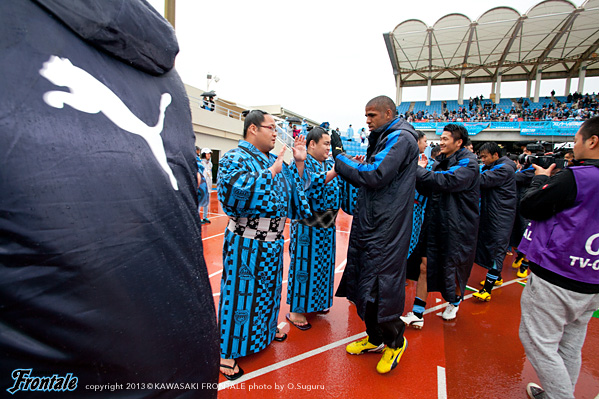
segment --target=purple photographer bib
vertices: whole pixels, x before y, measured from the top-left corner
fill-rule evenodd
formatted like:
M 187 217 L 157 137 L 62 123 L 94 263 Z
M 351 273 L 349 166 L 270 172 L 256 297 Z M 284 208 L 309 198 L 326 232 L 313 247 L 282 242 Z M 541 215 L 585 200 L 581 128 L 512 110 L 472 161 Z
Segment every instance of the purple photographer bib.
M 531 221 L 525 232 L 519 248 L 529 259 L 544 268 L 566 278 L 573 280 L 591 284 L 599 284 L 599 209 L 598 205 L 599 193 L 599 168 L 592 166 L 580 166 L 568 168 L 573 172 L 577 187 L 577 194 L 574 206 L 564 210 L 545 221 Z

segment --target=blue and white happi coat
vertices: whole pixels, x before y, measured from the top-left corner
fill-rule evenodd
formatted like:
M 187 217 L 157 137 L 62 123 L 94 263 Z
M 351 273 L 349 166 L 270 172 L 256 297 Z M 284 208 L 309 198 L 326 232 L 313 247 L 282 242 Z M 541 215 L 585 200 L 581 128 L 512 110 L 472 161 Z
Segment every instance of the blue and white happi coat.
M 198 202 L 198 208 L 207 206 L 209 202 L 209 193 L 206 178 L 205 180 L 204 173 L 205 173 L 204 166 L 201 159 L 197 156 L 196 162 L 200 179 L 197 192 Z
M 415 189 L 415 195 L 413 213 L 412 226 L 412 230 L 409 248 L 408 253 L 408 258 L 410 257 L 415 248 L 418 243 L 420 236 L 421 231 L 424 220 L 427 197 L 421 194 Z M 434 159 L 430 159 L 426 167 L 427 170 L 431 170 L 434 163 Z
M 282 286 L 284 236 L 275 232 L 276 239 L 271 240 L 265 239 L 276 231 L 276 225 L 284 224 L 287 217 L 301 219 L 311 216 L 308 202 L 304 193 L 304 187 L 309 184 L 309 175 L 305 173 L 301 179 L 294 163 L 288 166 L 284 164 L 282 172 L 273 177 L 269 169 L 278 157 L 271 154 L 267 156 L 247 141 L 241 140 L 238 148 L 228 151 L 220 161 L 217 185 L 218 197 L 223 209 L 230 219 L 230 226 L 244 217 L 249 228 L 225 229 L 223 252 L 223 269 L 219 313 L 221 355 L 225 358 L 238 358 L 264 349 L 273 339 L 276 333 Z M 270 221 L 270 226 L 264 226 L 264 221 Z M 247 231 L 254 232 L 251 238 Z
M 336 240 L 336 232 L 335 225 L 326 228 L 306 225 L 303 221 L 292 220 L 290 226 L 290 260 L 287 302 L 292 312 L 303 313 L 321 311 L 331 307 L 333 298 Z M 336 178 L 325 185 L 326 174 L 334 165 L 333 161 L 319 162 L 309 154 L 305 164 L 305 172 L 310 174 L 311 184 L 306 193 L 312 211 L 318 213 L 332 210 L 336 214 L 340 207 L 341 193 L 340 184 L 341 178 Z

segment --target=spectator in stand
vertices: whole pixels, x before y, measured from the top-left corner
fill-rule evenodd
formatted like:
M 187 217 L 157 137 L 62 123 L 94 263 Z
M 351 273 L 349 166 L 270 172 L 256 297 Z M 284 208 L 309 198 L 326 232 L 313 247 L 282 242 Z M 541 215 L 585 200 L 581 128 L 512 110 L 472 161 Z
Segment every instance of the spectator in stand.
M 354 131 L 351 124 L 350 124 L 348 128 L 346 133 L 347 135 L 348 140 L 353 140 Z
M 362 144 L 364 144 L 366 140 L 367 136 L 366 131 L 365 133 L 365 128 L 361 128 L 360 133 L 360 139 Z

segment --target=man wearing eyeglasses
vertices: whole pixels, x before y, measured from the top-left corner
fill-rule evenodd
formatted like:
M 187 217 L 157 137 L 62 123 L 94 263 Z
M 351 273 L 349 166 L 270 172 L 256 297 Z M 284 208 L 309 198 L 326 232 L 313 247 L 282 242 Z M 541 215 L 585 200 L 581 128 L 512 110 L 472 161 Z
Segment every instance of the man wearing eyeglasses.
M 245 116 L 243 136 L 238 147 L 226 153 L 220 162 L 217 186 L 218 198 L 229 220 L 225 233 L 223 252 L 223 269 L 219 310 L 219 317 L 221 337 L 221 372 L 228 380 L 234 380 L 242 376 L 244 372 L 235 359 L 263 350 L 273 341 L 284 341 L 287 336 L 277 330 L 282 285 L 283 263 L 283 234 L 286 218 L 303 219 L 311 216 L 309 205 L 303 190 L 309 183 L 309 174 L 304 175 L 304 162 L 307 156 L 305 137 L 300 135 L 295 140 L 293 151 L 294 161 L 288 166 L 283 163 L 284 146 L 278 157 L 269 152 L 275 148 L 277 129 L 273 116 L 255 109 Z

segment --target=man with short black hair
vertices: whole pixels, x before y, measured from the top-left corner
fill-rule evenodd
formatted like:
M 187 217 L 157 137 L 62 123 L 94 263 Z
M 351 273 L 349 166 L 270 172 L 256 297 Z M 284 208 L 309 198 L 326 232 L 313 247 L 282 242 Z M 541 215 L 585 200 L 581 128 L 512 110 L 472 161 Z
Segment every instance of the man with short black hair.
M 300 135 L 295 140 L 293 151 L 294 161 L 288 166 L 283 164 L 284 146 L 278 157 L 269 153 L 276 146 L 277 128 L 273 117 L 266 112 L 255 110 L 245 115 L 243 138 L 238 147 L 227 152 L 221 159 L 217 183 L 218 197 L 224 211 L 230 217 L 225 233 L 223 251 L 223 268 L 219 309 L 219 320 L 221 336 L 221 373 L 230 381 L 242 376 L 244 372 L 235 359 L 263 350 L 272 341 L 283 341 L 287 337 L 277 329 L 283 269 L 283 231 L 287 217 L 301 219 L 311 216 L 308 202 L 303 191 L 308 182 L 304 177 L 304 162 L 307 156 L 304 137 Z
M 525 233 L 519 248 L 529 259 L 531 275 L 521 297 L 521 309 L 520 338 L 526 353 L 538 376 L 543 388 L 533 383 L 528 384 L 527 391 L 530 398 L 548 398 L 573 399 L 575 387 L 581 367 L 581 352 L 590 318 L 599 307 L 599 214 L 596 203 L 599 196 L 599 116 L 584 122 L 575 136 L 574 148 L 575 166 L 563 169 L 551 177 L 555 164 L 546 169 L 534 164 L 535 176 L 521 203 L 521 211 L 524 216 L 532 220 Z
M 396 367 L 407 346 L 407 341 L 404 337 L 405 324 L 398 318 L 402 315 L 405 298 L 405 281 L 407 256 L 411 232 L 413 203 L 418 152 L 416 133 L 412 126 L 398 118 L 395 105 L 389 97 L 379 96 L 368 102 L 365 109 L 367 125 L 371 131 L 366 158 L 353 158 L 342 152 L 341 140 L 334 133 L 332 145 L 336 172 L 354 185 L 360 187 L 357 210 L 352 222 L 346 267 L 336 295 L 346 297 L 355 304 L 359 317 L 365 321 L 367 337 L 348 345 L 345 350 L 349 353 L 357 355 L 369 352 L 384 352 L 377 366 L 378 373 L 387 373 Z
M 309 132 L 306 138 L 307 156 L 304 173 L 309 173 L 311 184 L 305 193 L 310 205 L 312 216 L 308 218 L 290 221 L 290 243 L 289 247 L 290 261 L 287 297 L 287 302 L 290 306 L 290 312 L 286 316 L 289 322 L 300 330 L 309 330 L 311 326 L 304 313 L 317 312 L 326 313 L 332 305 L 333 297 L 336 241 L 336 231 L 335 224 L 340 205 L 340 193 L 338 181 L 333 162 L 328 160 L 331 142 L 329 134 L 322 127 L 316 127 Z
M 464 147 L 468 140 L 468 133 L 463 125 L 449 124 L 444 127 L 440 140 L 441 153 L 437 158 L 432 170 L 427 170 L 422 166 L 417 169 L 417 190 L 428 197 L 427 209 L 425 217 L 428 280 L 428 292 L 439 291 L 449 304 L 442 314 L 443 320 L 452 320 L 456 318 L 460 303 L 463 298 L 466 285 L 473 265 L 479 221 L 479 166 L 475 155 Z
M 481 194 L 480 209 L 480 220 L 476 250 L 475 262 L 489 271 L 480 291 L 473 294 L 474 297 L 482 301 L 490 301 L 492 287 L 502 284 L 501 273 L 515 217 L 517 196 L 515 176 L 516 168 L 515 163 L 505 156 L 501 156 L 501 148 L 494 142 L 486 142 L 479 148 L 479 154 L 483 165 L 480 176 L 480 190 Z

